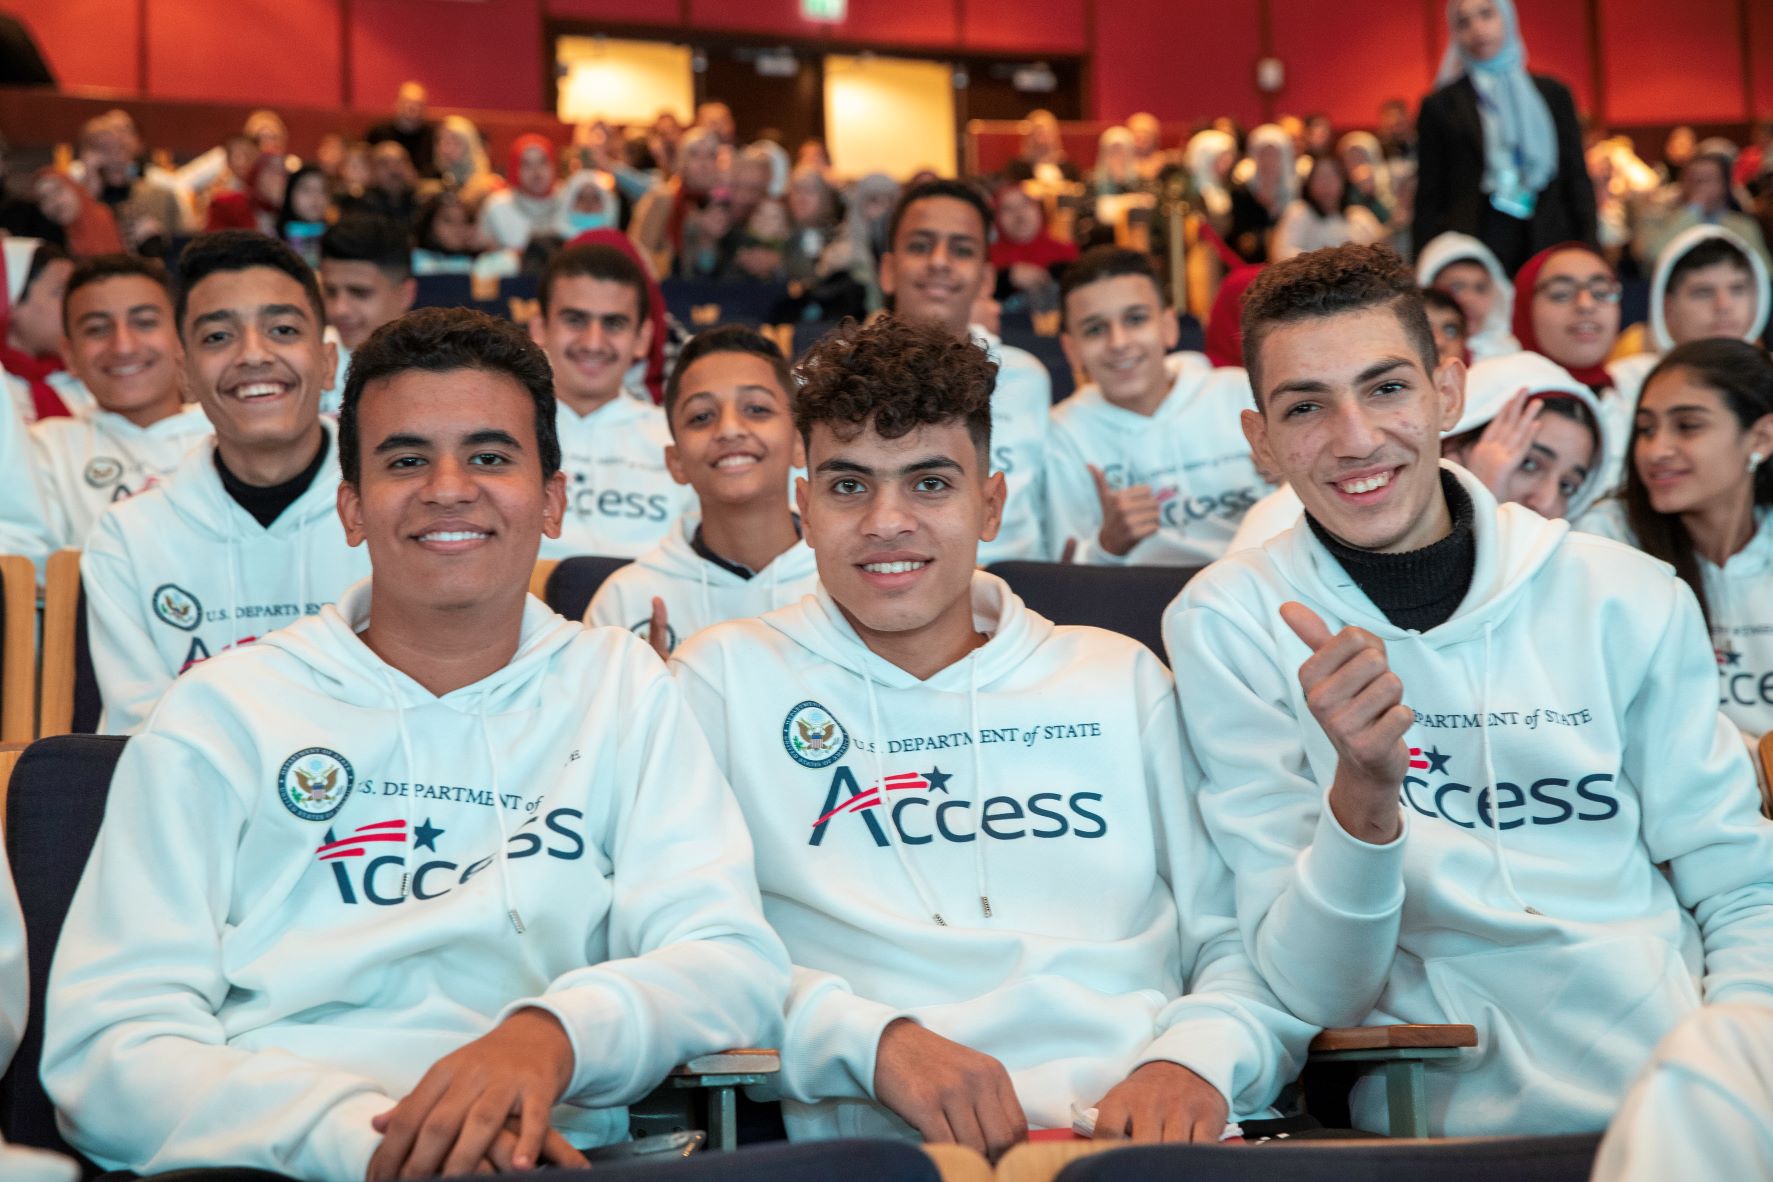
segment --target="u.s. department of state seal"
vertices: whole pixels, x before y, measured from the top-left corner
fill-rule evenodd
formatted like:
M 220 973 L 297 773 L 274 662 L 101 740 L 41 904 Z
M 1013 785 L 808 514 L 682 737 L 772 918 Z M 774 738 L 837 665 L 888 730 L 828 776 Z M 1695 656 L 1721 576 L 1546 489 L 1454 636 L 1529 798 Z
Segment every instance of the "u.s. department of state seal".
M 823 768 L 835 762 L 846 753 L 850 741 L 847 731 L 831 714 L 815 701 L 807 700 L 797 705 L 787 713 L 783 728 L 783 741 L 788 754 L 798 763 L 809 768 Z
M 104 488 L 117 482 L 123 476 L 123 464 L 117 459 L 106 456 L 97 456 L 90 460 L 83 470 L 83 478 L 92 488 Z
M 202 619 L 202 605 L 195 596 L 177 585 L 168 583 L 160 586 L 152 594 L 152 609 L 155 616 L 164 623 L 184 631 L 195 631 Z
M 278 795 L 287 808 L 299 818 L 317 821 L 328 820 L 337 813 L 355 785 L 352 766 L 338 752 L 318 747 L 311 747 L 292 754 L 282 766 L 278 779 Z

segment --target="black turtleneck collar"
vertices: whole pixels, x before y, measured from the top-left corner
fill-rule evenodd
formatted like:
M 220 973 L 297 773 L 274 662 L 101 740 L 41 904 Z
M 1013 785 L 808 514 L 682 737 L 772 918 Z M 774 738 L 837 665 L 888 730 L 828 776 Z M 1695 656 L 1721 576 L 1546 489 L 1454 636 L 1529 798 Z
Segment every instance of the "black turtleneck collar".
M 328 454 L 327 438 L 323 429 L 320 445 L 314 457 L 301 472 L 288 481 L 269 487 L 252 486 L 232 472 L 223 461 L 219 448 L 213 450 L 214 462 L 224 490 L 264 528 L 268 529 L 276 519 L 307 491 L 318 475 Z
M 1304 517 L 1317 538 L 1393 626 L 1419 631 L 1429 630 L 1448 620 L 1469 591 L 1476 563 L 1476 544 L 1473 526 L 1474 508 L 1469 495 L 1450 471 L 1441 468 L 1440 481 L 1453 523 L 1449 535 L 1426 547 L 1402 553 L 1385 553 L 1352 548 L 1331 535 L 1307 512 Z

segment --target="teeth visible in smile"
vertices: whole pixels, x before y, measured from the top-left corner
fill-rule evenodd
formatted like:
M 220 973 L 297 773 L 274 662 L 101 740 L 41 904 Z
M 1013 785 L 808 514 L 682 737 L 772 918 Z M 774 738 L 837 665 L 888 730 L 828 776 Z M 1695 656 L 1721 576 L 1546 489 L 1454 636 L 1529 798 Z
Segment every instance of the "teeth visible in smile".
M 283 387 L 275 383 L 252 383 L 236 388 L 236 397 L 243 399 L 250 399 L 277 395 L 283 392 Z
M 137 363 L 131 365 L 115 367 L 107 371 L 112 377 L 124 377 L 133 376 L 142 372 L 148 368 L 147 363 Z
M 731 455 L 720 458 L 714 465 L 717 469 L 722 469 L 752 466 L 759 462 L 755 457 L 744 455 Z
M 870 573 L 883 574 L 893 574 L 908 573 L 921 569 L 928 564 L 924 561 L 894 561 L 896 562 L 874 563 L 864 564 L 863 569 Z
M 443 542 L 457 542 L 482 539 L 490 535 L 483 532 L 475 531 L 435 531 L 421 536 L 420 541 Z
M 1388 472 L 1383 472 L 1370 477 L 1357 480 L 1341 482 L 1337 485 L 1340 490 L 1348 494 L 1360 494 L 1370 492 L 1386 486 L 1390 483 L 1392 473 Z

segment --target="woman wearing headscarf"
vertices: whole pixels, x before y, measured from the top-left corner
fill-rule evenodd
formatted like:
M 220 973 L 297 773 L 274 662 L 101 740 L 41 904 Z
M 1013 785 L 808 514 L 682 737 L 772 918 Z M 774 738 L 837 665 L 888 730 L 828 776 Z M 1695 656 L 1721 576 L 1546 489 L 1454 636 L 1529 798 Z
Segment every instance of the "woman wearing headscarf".
M 555 223 L 560 207 L 560 187 L 554 143 L 543 135 L 531 133 L 518 136 L 511 146 L 508 176 L 510 186 L 489 195 L 481 206 L 480 226 L 484 239 L 493 247 L 523 251 L 532 237 L 547 237 L 555 234 Z
M 45 218 L 60 228 L 67 252 L 76 258 L 123 251 L 124 247 L 113 212 L 100 202 L 83 186 L 66 173 L 52 168 L 44 168 L 37 173 L 33 186 L 33 193 Z
M 1270 233 L 1295 196 L 1298 182 L 1293 137 L 1282 127 L 1273 123 L 1260 125 L 1250 133 L 1247 150 L 1252 170 L 1248 180 L 1233 189 L 1231 195 L 1231 225 L 1228 245 L 1248 263 L 1266 263 L 1268 259 Z
M 1232 198 L 1228 183 L 1237 155 L 1237 141 L 1229 134 L 1215 128 L 1209 128 L 1195 134 L 1188 142 L 1182 154 L 1187 185 L 1182 196 L 1213 228 L 1222 238 L 1230 235 Z
M 1441 235 L 1424 245 L 1417 259 L 1417 282 L 1420 287 L 1437 289 L 1458 302 L 1467 322 L 1467 348 L 1473 362 L 1516 352 L 1523 348 L 1512 332 L 1514 305 L 1513 283 L 1493 253 L 1482 242 L 1468 235 L 1450 232 Z
M 1438 89 L 1424 100 L 1418 118 L 1418 167 L 1414 222 L 1415 240 L 1423 243 L 1451 229 L 1483 240 L 1510 273 L 1536 252 L 1561 241 L 1596 242 L 1596 204 L 1583 153 L 1575 105 L 1568 88 L 1553 78 L 1530 74 L 1512 0 L 1448 0 L 1448 18 L 1451 40 L 1437 79 Z
M 433 158 L 445 188 L 457 193 L 469 207 L 474 207 L 487 196 L 504 186 L 504 181 L 493 171 L 480 131 L 472 121 L 460 115 L 447 115 L 437 125 Z
M 242 177 L 243 187 L 219 192 L 211 198 L 206 217 L 205 230 L 244 229 L 274 235 L 287 191 L 288 174 L 285 170 L 285 157 L 280 154 L 261 153 L 250 164 Z
M 1056 290 L 1062 270 L 1079 256 L 1076 244 L 1053 237 L 1047 222 L 1045 205 L 1021 185 L 1003 184 L 994 195 L 995 229 L 989 252 L 990 261 L 996 273 L 995 299 L 1006 305 L 1025 293 Z
M 1392 182 L 1391 170 L 1377 137 L 1369 132 L 1357 130 L 1346 133 L 1338 142 L 1337 153 L 1349 181 L 1351 202 L 1367 209 L 1381 225 L 1389 226 L 1398 210 Z

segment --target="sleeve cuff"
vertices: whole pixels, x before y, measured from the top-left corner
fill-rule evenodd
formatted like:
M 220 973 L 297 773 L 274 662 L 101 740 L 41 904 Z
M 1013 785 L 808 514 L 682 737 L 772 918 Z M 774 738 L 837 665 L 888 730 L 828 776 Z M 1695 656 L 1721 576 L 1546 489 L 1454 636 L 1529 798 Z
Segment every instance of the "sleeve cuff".
M 1382 916 L 1401 907 L 1404 898 L 1403 867 L 1408 821 L 1400 808 L 1400 830 L 1398 836 L 1383 846 L 1363 841 L 1347 833 L 1336 818 L 1325 795 L 1314 840 L 1300 858 L 1299 877 L 1306 890 L 1333 912 L 1360 919 Z
M 1240 1113 L 1237 1100 L 1239 1075 L 1249 1077 L 1259 1074 L 1247 1033 L 1237 1021 L 1222 1013 L 1203 1011 L 1184 1018 L 1169 1027 L 1150 1044 L 1135 1066 L 1153 1062 L 1173 1062 L 1187 1068 L 1211 1085 L 1225 1098 L 1233 1119 L 1251 1112 Z M 1239 1066 L 1249 1059 L 1248 1069 L 1240 1073 Z
M 567 1100 L 590 1091 L 604 1091 L 620 1087 L 632 1070 L 635 1056 L 623 1051 L 620 1031 L 633 1029 L 637 1025 L 621 1000 L 614 992 L 591 985 L 579 985 L 553 994 L 513 1002 L 497 1015 L 500 1023 L 521 1009 L 535 1008 L 555 1016 L 567 1034 L 573 1057 L 572 1075 L 561 1099 Z
M 346 1179 L 362 1179 L 371 1159 L 383 1138 L 370 1124 L 373 1118 L 391 1110 L 397 1105 L 395 1100 L 375 1092 L 362 1092 L 338 1101 L 327 1114 L 323 1134 L 318 1127 L 308 1141 L 311 1160 L 319 1176 Z
M 888 1024 L 910 1013 L 885 1004 L 856 996 L 844 989 L 830 988 L 812 1002 L 812 1011 L 799 1021 L 791 1020 L 784 1050 L 784 1066 L 789 1068 L 797 1098 L 809 1102 L 827 1099 L 874 1099 L 875 1066 L 881 1034 Z

